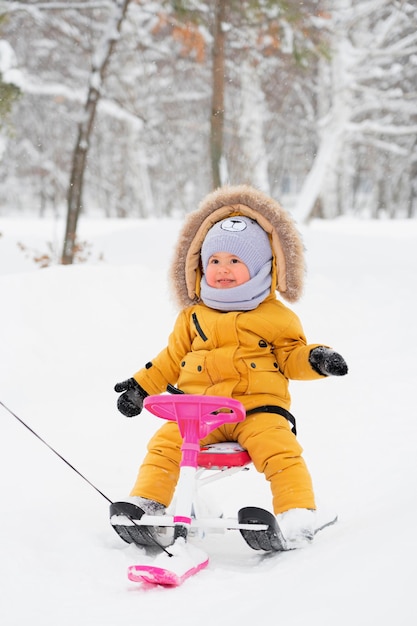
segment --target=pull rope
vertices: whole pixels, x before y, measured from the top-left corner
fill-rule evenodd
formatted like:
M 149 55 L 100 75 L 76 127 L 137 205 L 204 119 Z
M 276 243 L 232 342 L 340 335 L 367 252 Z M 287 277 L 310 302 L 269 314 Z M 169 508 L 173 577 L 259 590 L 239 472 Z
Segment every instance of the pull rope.
M 22 425 L 51 451 L 82 479 L 109 503 L 117 508 L 117 503 L 115 503 L 87 478 L 63 456 L 46 441 L 36 432 L 22 419 L 6 405 L 0 400 L 0 405 Z M 174 556 L 163 546 L 149 533 L 150 538 L 154 541 L 157 546 L 167 553 L 168 556 Z M 130 516 L 123 513 L 124 516 L 129 518 L 133 525 L 140 527 Z
M 52 452 L 60 459 L 65 463 L 109 503 L 113 504 L 112 500 L 109 498 L 89 480 L 76 468 L 65 458 L 58 452 L 48 443 L 14 412 L 0 400 L 0 405 L 7 411 L 17 420 L 30 432 L 47 447 Z

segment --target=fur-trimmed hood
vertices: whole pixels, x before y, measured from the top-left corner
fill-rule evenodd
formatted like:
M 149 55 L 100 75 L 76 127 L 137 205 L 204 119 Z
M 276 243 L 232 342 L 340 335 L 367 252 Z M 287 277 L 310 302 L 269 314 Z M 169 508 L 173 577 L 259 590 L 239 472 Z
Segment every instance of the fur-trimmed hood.
M 296 302 L 302 295 L 305 270 L 304 255 L 304 248 L 301 237 L 290 215 L 274 200 L 262 192 L 248 185 L 224 186 L 207 195 L 200 204 L 197 210 L 188 215 L 180 233 L 171 267 L 171 280 L 175 298 L 181 309 L 199 302 L 201 271 L 200 250 L 208 230 L 217 222 L 231 216 L 240 215 L 252 218 L 269 234 L 274 257 L 273 272 L 273 286 L 287 302 Z

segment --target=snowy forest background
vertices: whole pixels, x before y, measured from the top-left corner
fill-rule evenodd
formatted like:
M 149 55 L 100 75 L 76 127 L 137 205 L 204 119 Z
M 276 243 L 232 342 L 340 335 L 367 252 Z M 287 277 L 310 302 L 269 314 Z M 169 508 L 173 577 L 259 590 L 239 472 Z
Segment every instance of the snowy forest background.
M 60 0 L 0 1 L 0 216 L 18 212 L 63 217 L 70 211 L 109 217 L 177 216 L 194 209 L 203 196 L 219 183 L 252 183 L 281 201 L 302 223 L 312 216 L 330 218 L 341 215 L 412 218 L 417 214 L 417 3 L 412 0 L 275 1 L 271 0 L 169 0 Z M 81 186 L 79 200 L 70 198 L 81 157 Z

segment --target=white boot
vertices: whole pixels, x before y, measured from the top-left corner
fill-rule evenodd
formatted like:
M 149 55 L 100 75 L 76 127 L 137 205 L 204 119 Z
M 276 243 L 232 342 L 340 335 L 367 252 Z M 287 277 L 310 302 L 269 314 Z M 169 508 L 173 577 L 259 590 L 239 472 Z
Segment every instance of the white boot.
M 288 550 L 303 547 L 312 541 L 314 537 L 315 525 L 315 519 L 316 511 L 308 509 L 295 508 L 276 515 L 277 522 L 285 540 L 286 548 Z
M 135 530 L 135 543 L 146 545 L 155 545 L 155 543 L 148 539 L 149 533 L 156 541 L 156 545 L 167 546 L 173 544 L 174 532 L 173 526 L 149 526 L 138 526 Z M 130 496 L 127 500 L 128 502 L 137 506 L 147 515 L 154 516 L 163 516 L 166 512 L 166 507 L 162 504 L 156 501 L 146 498 L 138 496 Z M 141 529 L 146 529 L 144 535 L 141 531 Z
M 156 501 L 139 496 L 130 496 L 126 501 L 136 505 L 144 511 L 148 515 L 165 515 L 166 507 L 162 504 Z

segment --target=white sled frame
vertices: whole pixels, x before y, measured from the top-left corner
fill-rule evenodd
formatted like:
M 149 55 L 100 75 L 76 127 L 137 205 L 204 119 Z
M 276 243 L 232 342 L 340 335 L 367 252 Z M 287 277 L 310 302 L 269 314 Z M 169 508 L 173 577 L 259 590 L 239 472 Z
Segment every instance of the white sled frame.
M 185 536 L 203 536 L 208 532 L 224 532 L 228 530 L 267 530 L 266 524 L 243 524 L 238 522 L 237 518 L 224 518 L 220 512 L 207 505 L 207 499 L 201 496 L 200 489 L 210 483 L 249 469 L 252 463 L 246 451 L 236 442 L 219 443 L 208 446 L 209 450 L 200 450 L 199 440 L 223 423 L 244 421 L 246 413 L 242 404 L 234 399 L 213 396 L 177 395 L 147 396 L 143 406 L 152 413 L 163 418 L 177 421 L 183 436 L 182 459 L 174 502 L 169 507 L 167 515 L 151 515 L 145 514 L 139 519 L 131 520 L 127 517 L 117 517 L 117 524 L 157 527 L 161 529 L 161 541 L 164 527 L 172 527 Z M 196 427 L 189 428 L 190 420 Z M 184 418 L 188 426 L 184 427 Z

